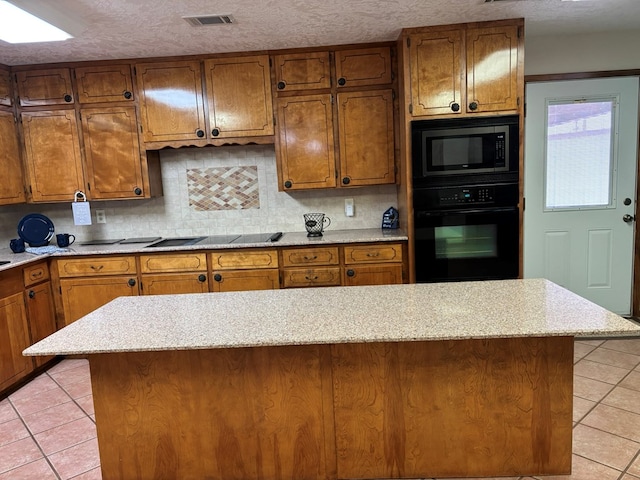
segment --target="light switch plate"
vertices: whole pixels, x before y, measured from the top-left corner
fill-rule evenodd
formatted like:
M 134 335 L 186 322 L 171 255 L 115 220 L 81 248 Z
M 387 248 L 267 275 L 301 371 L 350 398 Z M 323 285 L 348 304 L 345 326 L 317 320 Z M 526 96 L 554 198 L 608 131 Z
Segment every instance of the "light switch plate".
M 353 217 L 355 213 L 354 199 L 345 199 L 345 215 L 348 217 Z

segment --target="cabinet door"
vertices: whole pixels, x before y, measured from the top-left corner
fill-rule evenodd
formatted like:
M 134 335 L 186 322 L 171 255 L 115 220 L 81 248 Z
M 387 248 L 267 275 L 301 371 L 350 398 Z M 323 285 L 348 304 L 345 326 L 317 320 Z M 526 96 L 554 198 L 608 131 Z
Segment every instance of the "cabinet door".
M 278 91 L 296 91 L 329 88 L 331 87 L 331 78 L 330 57 L 329 52 L 310 52 L 308 53 L 302 53 L 282 55 L 276 55 L 274 61 L 274 65 L 276 81 L 276 87 Z
M 31 199 L 35 202 L 64 201 L 72 201 L 76 190 L 84 190 L 83 173 L 75 110 L 55 110 L 53 111 L 23 112 L 22 119 L 25 147 L 25 160 L 29 178 Z
M 138 128 L 135 107 L 131 106 L 121 106 L 117 107 L 91 108 L 82 109 L 81 113 L 85 151 L 87 182 L 90 188 L 91 199 L 117 199 L 143 197 L 146 192 L 143 178 L 142 157 L 138 135 Z
M 138 64 L 136 68 L 140 97 L 141 113 L 143 128 L 143 137 L 145 142 L 204 139 L 206 135 L 202 89 L 201 69 L 198 61 L 170 62 L 154 64 Z
M 212 138 L 222 138 L 273 135 L 273 111 L 271 94 L 269 60 L 268 55 L 246 57 L 213 59 L 205 61 L 205 69 L 206 87 L 209 110 L 210 133 Z
M 13 106 L 13 97 L 11 83 L 11 78 L 9 70 L 0 69 L 0 105 L 7 106 Z
M 254 270 L 214 270 L 212 278 L 212 291 L 217 292 L 246 291 L 255 290 L 279 289 L 279 271 L 276 269 L 258 269 Z
M 409 51 L 412 115 L 417 116 L 451 114 L 460 114 L 465 112 L 464 81 L 464 30 L 450 30 L 416 34 L 409 37 L 410 44 Z
M 207 293 L 209 290 L 207 275 L 201 272 L 191 272 L 193 273 L 171 274 L 156 274 L 142 275 L 141 280 L 142 283 L 141 290 L 144 295 L 182 294 L 193 293 Z
M 345 273 L 343 281 L 343 285 L 348 286 L 380 285 L 399 284 L 403 284 L 402 265 L 398 264 L 391 264 L 387 265 L 354 265 L 345 269 Z
M 336 183 L 332 106 L 331 94 L 316 95 L 302 96 L 283 98 L 278 99 L 278 123 L 277 164 L 279 168 L 279 186 L 281 190 L 290 190 L 335 187 Z
M 358 87 L 372 85 L 379 85 L 390 84 L 392 80 L 391 57 L 391 52 L 389 47 L 381 47 L 377 48 L 348 50 L 335 51 L 336 84 L 338 88 L 345 87 Z
M 392 89 L 374 91 L 339 93 L 338 98 L 339 137 L 340 149 L 340 182 L 342 186 L 354 186 L 395 183 L 395 162 L 393 108 L 393 96 Z
M 31 335 L 31 345 L 50 335 L 56 331 L 56 323 L 54 306 L 51 285 L 49 281 L 30 288 L 25 293 L 25 303 L 26 303 Z M 34 357 L 36 367 L 42 365 L 54 357 L 52 355 L 45 357 Z
M 67 325 L 120 296 L 135 296 L 139 294 L 138 283 L 135 277 L 129 276 L 118 276 L 116 277 L 106 277 L 92 278 L 88 277 L 80 278 L 61 279 L 60 284 L 65 323 Z
M 79 103 L 84 104 L 107 102 L 130 102 L 134 101 L 131 69 L 130 65 L 111 65 L 105 66 L 79 67 L 74 70 L 77 86 L 77 94 Z
M 16 72 L 17 84 L 17 89 L 19 97 L 19 104 L 26 107 L 33 106 L 66 105 L 73 104 L 74 100 L 72 87 L 70 70 L 65 68 L 58 69 L 37 70 L 29 71 Z
M 22 292 L 0 299 L 0 391 L 33 371 L 33 362 L 31 357 L 22 356 L 22 351 L 29 346 L 29 332 L 25 307 Z
M 24 180 L 20 155 L 15 119 L 13 112 L 5 111 L 0 110 L 0 159 L 2 159 L 2 181 L 0 181 L 0 205 L 9 204 L 20 203 L 25 201 Z
M 506 26 L 504 27 L 469 29 L 466 36 L 467 64 L 467 112 L 473 112 L 517 111 L 519 98 L 518 63 L 519 26 Z

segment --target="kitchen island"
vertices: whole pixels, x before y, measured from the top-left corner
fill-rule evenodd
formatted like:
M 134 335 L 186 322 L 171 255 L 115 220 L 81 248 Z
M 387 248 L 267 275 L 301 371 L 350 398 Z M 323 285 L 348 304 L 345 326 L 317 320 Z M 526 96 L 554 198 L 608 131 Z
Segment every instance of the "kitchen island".
M 571 463 L 573 336 L 640 336 L 640 327 L 548 281 L 535 279 L 498 281 L 327 288 L 119 298 L 27 349 L 25 355 L 83 354 L 89 357 L 103 478 L 318 479 L 516 476 L 570 473 Z

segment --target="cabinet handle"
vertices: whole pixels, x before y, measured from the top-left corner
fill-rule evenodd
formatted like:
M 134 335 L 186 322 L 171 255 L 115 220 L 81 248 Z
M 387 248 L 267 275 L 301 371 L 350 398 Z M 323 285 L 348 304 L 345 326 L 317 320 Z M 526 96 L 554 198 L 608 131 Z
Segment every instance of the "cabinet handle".
M 305 278 L 307 281 L 314 281 L 318 280 L 318 276 L 311 277 L 307 276 L 309 275 L 305 276 Z
M 477 110 L 478 106 L 477 102 L 473 102 L 469 104 L 469 108 L 472 112 L 473 111 Z
M 345 177 L 342 179 L 342 183 L 345 185 L 348 185 L 350 183 L 350 179 L 349 177 Z
M 337 82 L 339 86 L 344 86 L 346 83 L 346 79 L 344 77 L 340 77 L 342 78 L 339 78 Z
M 71 95 L 67 94 L 65 94 L 63 98 L 65 102 L 69 103 L 72 102 L 73 98 Z
M 287 188 L 291 188 L 292 186 L 292 182 L 289 180 L 288 180 L 284 182 L 284 187 Z
M 205 136 L 205 132 L 203 130 L 199 129 L 197 129 L 196 132 L 196 136 L 199 138 L 203 138 Z
M 308 256 L 304 256 L 303 259 L 305 261 L 312 261 L 317 259 L 318 258 L 317 255 L 315 255 L 310 257 Z
M 348 269 L 346 273 L 347 275 L 347 276 L 351 277 L 355 276 L 355 271 L 353 269 L 349 269 L 349 271 Z
M 222 280 L 222 275 L 220 274 L 215 274 L 214 276 L 214 280 L 218 282 L 221 282 Z
M 219 136 L 220 134 L 220 130 L 218 128 L 214 128 L 211 133 L 212 133 L 212 136 Z
M 30 290 L 28 294 L 29 298 L 32 299 L 34 298 L 36 294 L 35 291 L 31 290 Z
M 123 97 L 126 99 L 131 99 L 132 97 L 132 92 L 128 91 L 126 91 L 123 93 Z
M 453 103 L 450 108 L 454 112 L 458 112 L 460 109 L 460 105 L 457 103 Z
M 127 282 L 130 287 L 132 287 L 136 285 L 136 280 L 132 278 L 127 281 L 129 282 Z
M 41 271 L 31 272 L 30 277 L 33 279 L 37 279 L 43 276 L 44 272 L 40 270 Z
M 207 278 L 206 275 L 202 274 L 201 273 L 198 277 L 198 281 L 201 283 L 203 283 L 205 282 Z
M 366 254 L 367 257 L 372 258 L 378 257 L 381 254 L 378 252 L 373 252 L 375 253 L 370 252 Z
M 135 187 L 134 190 L 134 194 L 140 196 L 138 195 L 142 195 L 142 189 L 139 187 Z
M 278 82 L 277 87 L 280 91 L 281 90 L 285 89 L 286 85 L 287 84 L 283 81 L 279 81 L 281 82 Z
M 103 265 L 97 265 L 99 266 L 90 265 L 90 268 L 95 271 L 99 271 L 98 272 L 105 266 Z

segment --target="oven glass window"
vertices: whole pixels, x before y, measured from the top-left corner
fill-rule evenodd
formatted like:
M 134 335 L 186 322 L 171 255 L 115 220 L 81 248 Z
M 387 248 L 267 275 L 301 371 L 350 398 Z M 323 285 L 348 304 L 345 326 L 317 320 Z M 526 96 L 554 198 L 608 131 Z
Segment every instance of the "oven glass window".
M 494 223 L 485 225 L 463 225 L 435 227 L 435 253 L 436 259 L 492 258 L 498 257 L 497 227 Z
M 590 99 L 579 102 L 567 101 L 548 102 L 547 108 L 545 180 L 545 210 L 607 207 L 612 205 L 613 173 L 615 169 L 615 142 L 616 132 L 614 99 Z

